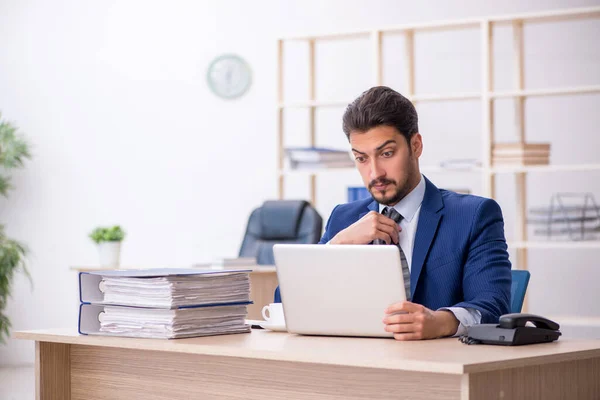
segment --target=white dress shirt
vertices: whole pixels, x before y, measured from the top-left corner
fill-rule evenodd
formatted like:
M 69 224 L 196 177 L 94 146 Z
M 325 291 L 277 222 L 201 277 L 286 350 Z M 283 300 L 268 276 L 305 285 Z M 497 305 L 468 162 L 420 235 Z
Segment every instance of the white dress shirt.
M 414 250 L 414 241 L 417 229 L 421 206 L 425 194 L 426 184 L 422 175 L 419 184 L 407 195 L 393 207 L 397 211 L 404 217 L 399 224 L 402 229 L 399 235 L 399 243 L 406 257 L 408 265 L 409 271 L 411 271 L 413 248 Z M 453 313 L 460 323 L 457 331 L 454 336 L 459 336 L 467 333 L 467 327 L 481 323 L 481 313 L 477 310 L 472 308 L 452 307 L 445 307 L 438 310 L 447 310 Z M 379 203 L 379 212 L 381 213 L 386 206 Z

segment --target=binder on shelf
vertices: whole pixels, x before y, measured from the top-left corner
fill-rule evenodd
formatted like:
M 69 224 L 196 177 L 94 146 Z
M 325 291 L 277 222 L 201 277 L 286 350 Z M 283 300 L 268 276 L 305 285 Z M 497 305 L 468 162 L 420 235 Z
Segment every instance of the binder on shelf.
M 337 168 L 354 167 L 354 162 L 349 152 L 350 151 L 329 148 L 309 147 L 290 147 L 285 149 L 290 166 L 293 169 L 309 169 L 332 168 Z
M 360 187 L 348 187 L 347 190 L 347 202 L 351 202 L 364 199 L 371 197 L 371 195 L 367 188 L 363 186 L 358 186 Z
M 346 150 L 335 149 L 331 148 L 311 147 L 289 147 L 285 149 L 285 151 L 290 159 L 291 160 L 297 162 L 316 162 L 339 161 L 350 159 L 350 153 Z
M 338 161 L 316 162 L 290 161 L 290 168 L 296 170 L 311 170 L 322 169 L 345 168 L 353 168 L 355 165 L 352 160 L 348 159 L 343 161 Z

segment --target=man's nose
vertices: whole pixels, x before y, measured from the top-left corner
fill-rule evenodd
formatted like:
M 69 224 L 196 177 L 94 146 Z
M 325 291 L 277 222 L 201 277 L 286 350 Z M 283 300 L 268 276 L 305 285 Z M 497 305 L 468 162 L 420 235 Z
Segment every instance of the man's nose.
M 371 162 L 370 169 L 370 180 L 372 181 L 381 178 L 385 176 L 385 173 L 383 169 L 379 166 L 377 161 L 374 158 Z

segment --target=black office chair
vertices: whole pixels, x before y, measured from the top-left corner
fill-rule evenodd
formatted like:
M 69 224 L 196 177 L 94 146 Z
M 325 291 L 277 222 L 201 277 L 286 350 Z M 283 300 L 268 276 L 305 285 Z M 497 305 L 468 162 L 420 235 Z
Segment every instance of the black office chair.
M 245 235 L 239 253 L 239 257 L 256 257 L 258 265 L 275 265 L 272 246 L 278 243 L 307 244 L 315 244 L 320 240 L 322 229 L 322 218 L 318 213 L 308 202 L 301 200 L 280 200 L 276 201 L 265 201 L 262 206 L 254 210 L 249 218 Z

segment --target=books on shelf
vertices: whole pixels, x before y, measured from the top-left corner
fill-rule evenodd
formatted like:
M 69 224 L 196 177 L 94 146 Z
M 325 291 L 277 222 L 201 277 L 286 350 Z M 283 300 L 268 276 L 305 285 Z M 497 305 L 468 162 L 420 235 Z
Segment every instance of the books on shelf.
M 309 147 L 292 147 L 284 149 L 286 153 L 291 169 L 308 169 L 331 168 L 345 168 L 354 166 L 354 162 L 347 150 L 343 150 L 327 148 Z
M 549 164 L 549 157 L 504 157 L 500 158 L 496 157 L 493 160 L 493 164 L 496 166 L 510 166 L 517 165 L 521 166 L 536 165 L 545 165 Z
M 506 154 L 510 155 L 526 153 L 542 153 L 549 154 L 551 146 L 550 143 L 497 143 L 493 145 L 493 152 L 500 154 Z
M 492 148 L 492 162 L 494 166 L 508 166 L 545 165 L 549 164 L 550 152 L 550 143 L 495 143 Z
M 148 269 L 150 270 L 122 270 L 83 272 L 79 274 L 80 302 L 79 332 L 83 334 L 113 335 L 146 338 L 175 338 L 249 332 L 249 327 L 245 323 L 247 312 L 247 306 L 250 302 L 250 283 L 248 270 Z
M 290 163 L 290 168 L 297 170 L 309 170 L 313 169 L 334 168 L 351 168 L 355 166 L 354 162 L 350 160 L 351 161 L 341 161 L 319 162 L 300 162 Z
M 481 167 L 481 162 L 476 159 L 447 159 L 440 162 L 439 165 L 442 168 L 446 169 L 467 170 Z

